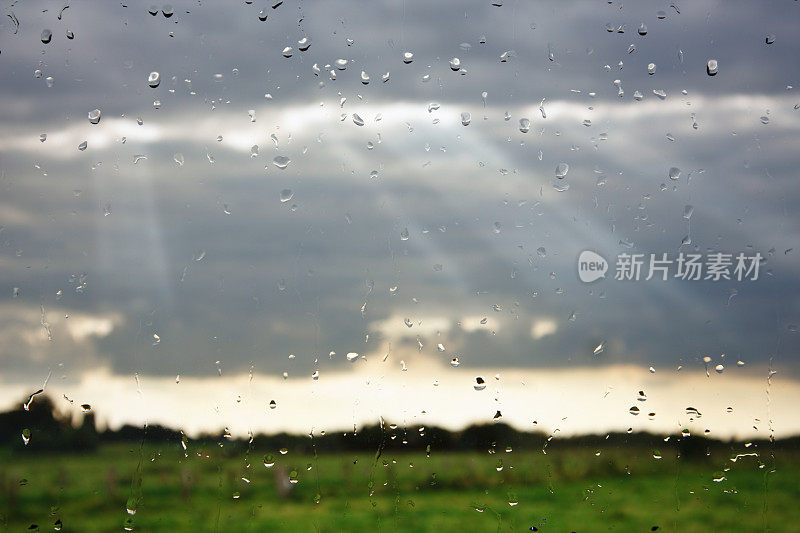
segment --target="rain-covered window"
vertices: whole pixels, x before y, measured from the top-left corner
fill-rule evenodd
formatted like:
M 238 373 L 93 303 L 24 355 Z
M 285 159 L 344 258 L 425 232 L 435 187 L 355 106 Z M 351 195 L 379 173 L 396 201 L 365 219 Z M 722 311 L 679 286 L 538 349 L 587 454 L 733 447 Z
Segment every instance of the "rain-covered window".
M 13 0 L 1 7 L 0 46 L 0 531 L 794 531 L 799 526 L 800 254 L 800 3 L 473 0 L 469 1 L 176 0 L 171 4 Z

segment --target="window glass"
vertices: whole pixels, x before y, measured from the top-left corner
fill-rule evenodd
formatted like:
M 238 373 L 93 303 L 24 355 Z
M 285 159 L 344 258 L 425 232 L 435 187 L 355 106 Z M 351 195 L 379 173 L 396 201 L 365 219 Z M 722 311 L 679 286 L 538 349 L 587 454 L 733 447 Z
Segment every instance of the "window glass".
M 797 522 L 800 377 L 798 284 L 800 76 L 797 3 L 478 1 L 205 1 L 60 3 L 36 1 L 6 3 L 0 27 L 0 531 L 139 531 L 626 531 L 791 530 Z

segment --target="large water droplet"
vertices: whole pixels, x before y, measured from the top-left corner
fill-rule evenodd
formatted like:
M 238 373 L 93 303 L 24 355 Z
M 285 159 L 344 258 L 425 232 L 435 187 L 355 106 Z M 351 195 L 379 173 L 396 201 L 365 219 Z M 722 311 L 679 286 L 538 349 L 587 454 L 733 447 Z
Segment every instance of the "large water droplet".
M 364 125 L 364 121 L 358 114 L 354 113 L 352 117 L 353 122 L 358 126 L 362 126 Z
M 50 43 L 52 38 L 52 34 L 51 30 L 47 29 L 44 29 L 41 34 L 41 42 L 45 44 L 46 44 Z
M 408 51 L 403 53 L 403 62 L 407 64 L 409 64 L 414 61 L 414 56 L 413 52 Z
M 280 201 L 281 203 L 285 203 L 289 201 L 293 198 L 293 191 L 290 189 L 284 189 L 280 191 Z
M 566 163 L 562 163 L 557 164 L 555 171 L 555 176 L 560 179 L 563 179 L 567 174 L 569 170 L 569 165 Z
M 101 118 L 101 111 L 98 109 L 94 109 L 88 113 L 88 119 L 91 124 L 97 124 L 100 122 Z
M 670 179 L 674 180 L 678 180 L 680 177 L 681 171 L 679 168 L 675 167 L 671 167 L 668 172 L 668 175 Z
M 460 70 L 461 66 L 460 58 L 454 57 L 452 58 L 451 58 L 449 62 L 451 70 L 456 71 Z
M 148 79 L 148 85 L 152 88 L 157 88 L 160 83 L 160 75 L 158 72 L 154 71 L 149 74 Z
M 526 118 L 521 118 L 519 121 L 519 131 L 523 133 L 527 133 L 530 131 L 531 123 L 530 119 Z
M 470 124 L 471 120 L 471 114 L 468 112 L 462 112 L 461 115 L 461 121 L 463 126 L 467 126 Z
M 718 64 L 717 60 L 713 59 L 709 59 L 707 63 L 707 72 L 709 76 L 715 76 L 718 72 Z
M 273 160 L 273 164 L 280 169 L 286 169 L 289 164 L 291 160 L 288 157 L 284 156 L 276 156 Z

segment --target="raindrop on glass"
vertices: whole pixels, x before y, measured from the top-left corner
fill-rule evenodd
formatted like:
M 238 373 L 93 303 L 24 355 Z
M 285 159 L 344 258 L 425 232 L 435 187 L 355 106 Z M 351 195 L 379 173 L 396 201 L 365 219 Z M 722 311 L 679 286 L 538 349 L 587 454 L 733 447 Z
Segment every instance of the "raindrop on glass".
M 280 201 L 281 203 L 285 203 L 289 201 L 293 198 L 293 191 L 290 189 L 284 189 L 280 191 Z
M 288 157 L 284 156 L 276 156 L 273 160 L 273 164 L 280 169 L 286 169 L 289 164 L 291 160 Z

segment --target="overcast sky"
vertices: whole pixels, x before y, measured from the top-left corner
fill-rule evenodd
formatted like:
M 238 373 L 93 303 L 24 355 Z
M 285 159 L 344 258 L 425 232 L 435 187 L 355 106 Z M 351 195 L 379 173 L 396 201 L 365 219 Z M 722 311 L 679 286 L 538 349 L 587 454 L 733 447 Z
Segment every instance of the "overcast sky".
M 39 388 L 46 376 L 74 385 L 102 370 L 114 379 L 196 377 L 248 374 L 311 381 L 311 372 L 349 372 L 348 352 L 398 369 L 407 364 L 459 373 L 468 390 L 476 372 L 587 369 L 611 364 L 701 374 L 717 366 L 764 383 L 770 364 L 789 380 L 798 377 L 800 186 L 800 125 L 798 3 L 694 2 L 463 2 L 294 2 L 218 5 L 208 2 L 173 2 L 171 18 L 138 4 L 24 2 L 5 7 L 0 33 L 0 380 L 20 391 Z M 682 253 L 762 254 L 759 279 L 742 281 L 614 280 L 614 263 L 619 253 Z M 577 256 L 589 248 L 612 263 L 606 278 L 587 285 L 577 278 Z M 718 60 L 718 74 L 706 74 L 710 59 Z M 86 115 L 95 108 L 103 114 L 96 125 Z M 157 88 L 147 84 L 153 70 L 161 77 Z M 570 167 L 563 180 L 555 176 L 560 164 Z

